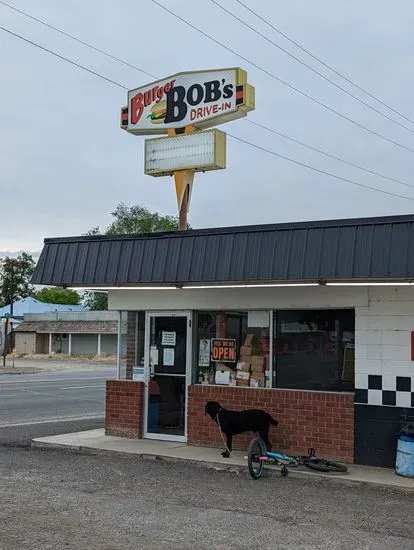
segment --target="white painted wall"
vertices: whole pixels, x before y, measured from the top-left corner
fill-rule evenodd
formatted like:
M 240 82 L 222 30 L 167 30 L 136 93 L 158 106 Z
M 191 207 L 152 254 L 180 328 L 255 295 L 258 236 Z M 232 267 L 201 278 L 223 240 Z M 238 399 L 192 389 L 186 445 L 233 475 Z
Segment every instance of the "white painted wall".
M 166 290 L 115 290 L 109 291 L 109 309 L 130 311 L 135 310 L 209 310 L 241 309 L 245 310 L 272 309 L 342 308 L 368 306 L 368 289 L 364 287 L 275 287 L 271 288 L 243 289 L 188 289 Z
M 97 352 L 97 334 L 72 334 L 72 354 L 75 355 L 88 355 L 86 354 L 95 355 Z
M 101 334 L 101 353 L 103 354 L 116 355 L 117 349 L 117 335 L 109 334 Z M 126 351 L 126 335 L 121 335 L 121 355 L 125 355 Z
M 411 331 L 414 331 L 414 287 L 369 287 L 369 303 L 365 306 L 356 306 L 355 363 L 355 388 L 367 388 L 367 375 L 372 374 L 378 374 L 383 376 L 383 389 L 395 390 L 396 376 L 411 377 L 414 392 L 414 363 L 411 359 Z M 409 398 L 407 394 L 406 399 L 407 403 L 400 406 L 409 406 Z M 402 396 L 397 396 L 397 405 Z
M 36 333 L 15 332 L 15 346 L 17 354 L 36 354 Z

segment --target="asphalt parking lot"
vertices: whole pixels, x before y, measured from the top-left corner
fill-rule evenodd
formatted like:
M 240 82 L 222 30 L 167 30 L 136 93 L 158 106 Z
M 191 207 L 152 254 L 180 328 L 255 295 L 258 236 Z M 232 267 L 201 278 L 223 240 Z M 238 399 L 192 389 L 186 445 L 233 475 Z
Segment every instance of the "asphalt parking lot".
M 126 455 L 80 454 L 71 452 L 28 448 L 0 447 L 0 516 L 2 527 L 0 531 L 0 548 L 6 550 L 49 550 L 67 549 L 122 550 L 146 548 L 169 549 L 322 549 L 407 550 L 414 549 L 414 521 L 413 492 L 303 477 L 268 477 L 255 482 L 245 474 L 158 460 L 145 460 Z

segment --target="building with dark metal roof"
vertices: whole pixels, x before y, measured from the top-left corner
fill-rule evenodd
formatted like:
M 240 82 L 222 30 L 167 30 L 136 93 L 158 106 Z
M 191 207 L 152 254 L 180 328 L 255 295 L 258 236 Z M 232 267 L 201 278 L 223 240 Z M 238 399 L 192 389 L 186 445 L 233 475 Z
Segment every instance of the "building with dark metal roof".
M 95 236 L 47 239 L 31 282 L 106 290 L 110 308 L 119 312 L 119 334 L 122 319 L 127 319 L 126 379 L 108 380 L 106 402 L 106 434 L 187 442 L 194 445 L 216 446 L 222 444 L 215 425 L 203 414 L 206 400 L 213 400 L 228 408 L 264 408 L 279 420 L 279 427 L 269 435 L 284 450 L 302 455 L 308 447 L 316 447 L 318 453 L 337 460 L 393 467 L 402 416 L 414 418 L 414 215 L 306 222 L 196 230 L 145 235 Z M 235 445 L 245 450 L 250 436 L 236 436 Z
M 381 280 L 388 279 L 403 280 L 414 278 L 414 215 L 401 216 L 292 223 L 196 230 L 146 235 L 94 236 L 47 239 L 31 282 L 40 284 L 80 286 L 106 286 L 194 284 L 203 282 L 207 284 L 265 282 Z

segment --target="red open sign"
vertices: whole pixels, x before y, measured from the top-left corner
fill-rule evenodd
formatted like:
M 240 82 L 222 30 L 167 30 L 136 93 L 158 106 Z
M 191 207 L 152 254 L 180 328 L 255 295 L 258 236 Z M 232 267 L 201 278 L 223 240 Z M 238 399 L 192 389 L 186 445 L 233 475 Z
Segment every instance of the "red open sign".
M 236 362 L 236 339 L 211 339 L 211 361 L 216 362 Z

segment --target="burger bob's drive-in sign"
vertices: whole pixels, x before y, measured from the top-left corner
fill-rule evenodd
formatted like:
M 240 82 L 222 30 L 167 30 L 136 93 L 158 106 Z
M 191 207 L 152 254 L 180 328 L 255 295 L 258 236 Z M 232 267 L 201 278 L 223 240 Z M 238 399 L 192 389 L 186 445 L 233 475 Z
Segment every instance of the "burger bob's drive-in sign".
M 255 101 L 254 87 L 247 83 L 247 73 L 239 68 L 230 68 L 178 73 L 135 89 L 128 92 L 128 105 L 121 109 L 121 128 L 132 134 L 139 135 L 167 134 L 168 137 L 146 140 L 145 173 L 152 176 L 174 175 L 179 213 L 179 226 L 182 231 L 188 228 L 187 216 L 191 195 L 194 173 L 198 171 L 215 170 L 225 168 L 226 162 L 226 134 L 217 130 L 204 131 L 215 126 L 246 116 L 248 112 L 254 109 Z
M 178 73 L 128 92 L 128 106 L 121 110 L 121 128 L 130 133 L 138 135 L 167 134 L 168 130 L 191 126 L 196 129 L 202 130 L 243 117 L 250 111 L 254 109 L 254 88 L 247 83 L 247 75 L 245 71 L 239 68 L 231 68 Z

